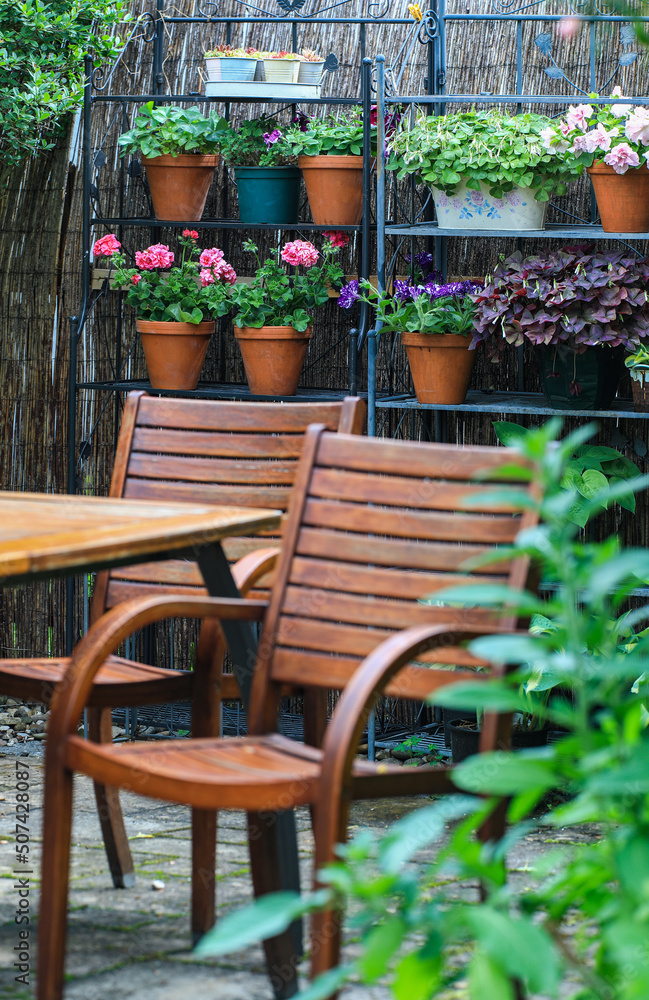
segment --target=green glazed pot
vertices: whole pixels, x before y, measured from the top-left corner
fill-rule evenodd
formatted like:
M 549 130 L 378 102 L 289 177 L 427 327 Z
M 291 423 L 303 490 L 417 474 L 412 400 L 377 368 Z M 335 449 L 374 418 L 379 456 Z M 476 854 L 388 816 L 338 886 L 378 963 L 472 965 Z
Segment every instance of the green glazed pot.
M 287 166 L 267 167 L 246 167 L 238 166 L 234 168 L 238 192 L 240 221 L 253 224 L 259 223 L 292 224 L 298 222 L 301 173 L 298 167 Z

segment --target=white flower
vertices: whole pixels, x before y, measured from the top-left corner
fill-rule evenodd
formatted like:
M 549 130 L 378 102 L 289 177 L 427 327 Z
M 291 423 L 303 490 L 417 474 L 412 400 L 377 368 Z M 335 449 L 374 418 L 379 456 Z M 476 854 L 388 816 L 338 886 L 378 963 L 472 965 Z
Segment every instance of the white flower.
M 632 142 L 640 142 L 645 145 L 649 143 L 649 109 L 639 107 L 630 114 L 625 125 L 625 133 L 627 138 Z

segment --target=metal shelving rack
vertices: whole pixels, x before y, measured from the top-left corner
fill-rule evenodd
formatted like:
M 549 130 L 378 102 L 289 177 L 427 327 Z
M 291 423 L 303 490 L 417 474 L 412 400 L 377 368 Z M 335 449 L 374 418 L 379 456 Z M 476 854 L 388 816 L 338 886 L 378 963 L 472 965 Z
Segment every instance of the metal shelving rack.
M 350 0 L 332 0 L 321 13 L 309 11 L 302 0 L 271 0 L 253 4 L 243 0 L 234 0 L 241 6 L 243 15 L 219 16 L 217 3 L 199 0 L 195 16 L 166 14 L 167 0 L 156 0 L 155 11 L 140 15 L 120 59 L 128 52 L 128 43 L 136 34 L 153 47 L 151 93 L 128 94 L 111 92 L 115 66 L 108 74 L 93 68 L 92 60 L 87 57 L 83 110 L 83 141 L 82 300 L 77 314 L 69 318 L 70 357 L 68 411 L 68 491 L 73 494 L 78 489 L 77 470 L 88 442 L 77 442 L 77 394 L 85 389 L 118 394 L 137 388 L 151 389 L 147 381 L 119 378 L 123 369 L 121 312 L 117 321 L 111 362 L 117 377 L 107 381 L 80 381 L 77 376 L 79 339 L 97 298 L 91 296 L 91 235 L 109 227 L 121 239 L 124 231 L 151 228 L 154 241 L 160 229 L 185 225 L 147 217 L 109 216 L 93 210 L 98 204 L 92 178 L 102 149 L 93 150 L 91 124 L 94 107 L 107 103 L 123 109 L 123 124 L 127 107 L 151 101 L 163 103 L 200 103 L 224 105 L 227 117 L 231 103 L 267 103 L 270 98 L 210 97 L 197 93 L 165 93 L 163 68 L 167 33 L 180 25 L 225 25 L 227 43 L 235 23 L 255 26 L 290 25 L 293 51 L 298 49 L 298 28 L 307 25 L 355 25 L 360 29 L 360 66 L 359 95 L 352 97 L 324 97 L 308 100 L 309 105 L 362 106 L 366 125 L 364 135 L 363 219 L 359 226 L 335 226 L 340 230 L 357 233 L 361 240 L 357 255 L 359 276 L 369 276 L 372 246 L 377 226 L 371 219 L 371 199 L 373 182 L 369 126 L 372 97 L 372 61 L 366 56 L 368 28 L 376 24 L 402 25 L 408 31 L 399 55 L 409 54 L 418 42 L 419 26 L 409 17 L 389 17 L 389 1 L 385 6 L 369 2 L 365 16 L 343 17 L 341 11 Z M 330 390 L 300 388 L 294 400 L 336 399 L 359 392 L 358 345 L 362 344 L 369 325 L 369 309 L 363 307 L 357 329 L 350 331 L 348 350 L 348 385 Z M 193 395 L 199 398 L 234 399 L 251 398 L 247 385 L 201 383 Z M 195 229 L 233 231 L 252 228 L 233 219 L 204 219 L 190 224 Z M 257 229 L 299 233 L 320 232 L 333 227 L 303 223 L 287 226 L 260 224 Z M 119 209 L 125 206 L 125 165 L 120 168 Z M 433 65 L 429 43 L 428 66 Z M 266 9 L 277 3 L 277 10 Z
M 400 221 L 386 219 L 386 187 L 384 118 L 386 107 L 401 106 L 404 116 L 411 113 L 414 105 L 424 107 L 429 114 L 444 114 L 448 104 L 513 106 L 517 112 L 530 105 L 545 105 L 548 112 L 562 109 L 571 102 L 587 100 L 592 104 L 610 103 L 607 97 L 592 98 L 565 74 L 553 57 L 547 32 L 539 34 L 535 40 L 540 52 L 547 58 L 550 78 L 565 80 L 569 86 L 569 93 L 559 96 L 523 92 L 523 26 L 537 23 L 541 28 L 559 22 L 564 15 L 535 13 L 536 0 L 492 0 L 492 12 L 484 14 L 447 13 L 445 0 L 435 0 L 423 16 L 423 29 L 430 43 L 430 62 L 428 93 L 417 96 L 400 94 L 384 56 L 377 56 L 377 231 L 378 287 L 383 291 L 396 259 L 396 251 L 389 266 L 386 258 L 388 241 L 395 237 L 400 244 L 409 239 L 412 257 L 416 251 L 416 241 L 424 238 L 427 251 L 435 253 L 436 267 L 446 276 L 447 241 L 450 237 L 477 238 L 509 237 L 515 240 L 617 240 L 630 244 L 649 239 L 649 233 L 606 233 L 597 222 L 595 200 L 591 197 L 591 216 L 589 220 L 570 218 L 566 224 L 549 224 L 546 229 L 517 233 L 510 230 L 442 229 L 432 220 L 432 198 L 416 208 L 413 181 L 410 200 L 410 217 Z M 434 416 L 435 439 L 444 439 L 447 412 L 552 415 L 648 420 L 649 414 L 634 411 L 631 401 L 616 400 L 616 408 L 607 411 L 557 410 L 549 406 L 542 394 L 523 392 L 522 352 L 519 348 L 519 374 L 517 390 L 505 392 L 470 391 L 464 404 L 451 406 L 420 404 L 412 393 L 381 393 L 377 388 L 377 362 L 380 328 L 378 324 L 368 334 L 368 432 L 377 434 L 377 410 L 417 411 Z M 447 92 L 446 24 L 472 21 L 503 22 L 511 24 L 515 35 L 516 57 L 516 84 L 513 93 L 464 94 Z M 612 15 L 595 3 L 595 13 L 583 14 L 578 0 L 571 6 L 569 1 L 565 14 L 580 22 L 589 33 L 588 85 L 592 93 L 597 89 L 597 54 L 596 33 L 599 28 L 618 25 L 623 33 L 622 45 L 632 45 L 628 17 Z M 623 54 L 616 70 L 601 88 L 606 90 L 612 85 L 619 69 L 633 61 L 633 52 Z M 627 103 L 646 104 L 648 98 L 624 98 Z M 649 17 L 634 17 L 634 21 L 649 23 Z

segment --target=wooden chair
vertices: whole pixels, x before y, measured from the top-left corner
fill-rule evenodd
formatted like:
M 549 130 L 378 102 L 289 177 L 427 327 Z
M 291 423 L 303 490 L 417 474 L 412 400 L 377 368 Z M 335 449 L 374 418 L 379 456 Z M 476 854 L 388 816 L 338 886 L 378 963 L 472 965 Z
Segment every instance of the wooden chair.
M 362 400 L 350 397 L 339 403 L 249 403 L 187 400 L 153 397 L 135 391 L 126 399 L 109 494 L 114 497 L 201 501 L 207 503 L 287 509 L 307 425 L 315 420 L 324 422 L 330 429 L 359 434 L 363 429 L 365 407 Z M 111 707 L 143 705 L 193 699 L 193 733 L 218 735 L 218 699 L 240 697 L 233 674 L 220 674 L 223 647 L 217 622 L 211 622 L 199 646 L 198 659 L 209 664 L 199 671 L 173 670 L 147 665 L 110 654 L 103 663 L 88 694 L 90 738 L 102 742 L 112 742 Z M 152 563 L 97 574 L 90 616 L 94 623 L 109 609 L 133 597 L 148 595 L 195 595 L 206 592 L 196 563 L 178 560 Z M 0 660 L 0 692 L 10 696 L 48 703 L 70 664 L 66 658 Z M 133 866 L 117 794 L 99 782 L 95 787 L 103 837 L 114 884 L 117 888 L 134 884 Z M 277 557 L 279 537 L 270 535 L 229 539 L 223 544 L 241 593 L 246 594 L 270 572 Z M 197 918 L 198 926 L 211 923 L 212 913 Z
M 355 761 L 355 753 L 368 713 L 379 694 L 422 700 L 447 683 L 475 675 L 475 666 L 491 666 L 475 659 L 459 644 L 474 635 L 514 628 L 511 617 L 495 622 L 486 611 L 420 604 L 419 598 L 446 586 L 469 580 L 524 586 L 528 577 L 528 561 L 503 562 L 468 573 L 461 568 L 466 559 L 513 540 L 518 530 L 536 523 L 533 512 L 520 513 L 502 497 L 494 508 L 486 498 L 490 491 L 521 490 L 519 481 L 501 481 L 503 467 L 513 461 L 510 450 L 398 442 L 331 434 L 320 426 L 308 430 L 270 601 L 153 597 L 112 609 L 77 645 L 66 681 L 53 705 L 47 749 L 43 870 L 39 952 L 39 1000 L 60 1000 L 64 958 L 73 772 L 144 795 L 191 806 L 193 810 L 242 809 L 249 813 L 250 853 L 255 894 L 260 895 L 278 888 L 276 826 L 268 823 L 268 812 L 308 804 L 313 809 L 316 869 L 332 858 L 335 844 L 345 839 L 348 807 L 352 799 L 453 791 L 451 769 L 407 768 Z M 77 721 L 101 664 L 131 630 L 172 615 L 224 619 L 245 614 L 263 621 L 249 715 L 249 736 L 235 739 L 197 739 L 161 744 L 97 745 L 76 736 Z M 277 734 L 279 700 L 287 685 L 311 695 L 313 706 L 331 689 L 344 690 L 325 733 L 321 713 L 315 715 L 319 746 L 298 743 Z M 292 996 L 297 986 L 289 933 L 265 942 L 268 966 L 279 997 Z M 330 968 L 338 958 L 339 936 L 335 914 L 319 914 L 313 921 L 312 972 Z M 482 729 L 481 750 L 506 744 L 509 720 L 491 715 Z M 200 858 L 205 845 L 194 840 L 193 870 L 210 869 L 212 857 Z M 453 665 L 456 669 L 430 668 L 430 662 Z M 480 485 L 470 482 L 477 471 L 484 475 Z

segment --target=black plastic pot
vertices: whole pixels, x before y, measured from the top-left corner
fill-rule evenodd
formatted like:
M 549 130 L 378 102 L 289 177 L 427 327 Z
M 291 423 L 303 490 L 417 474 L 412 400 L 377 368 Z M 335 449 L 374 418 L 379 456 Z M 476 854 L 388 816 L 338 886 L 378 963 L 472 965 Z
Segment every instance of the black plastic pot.
M 589 347 L 581 355 L 561 345 L 539 345 L 534 349 L 540 368 L 541 388 L 549 404 L 556 409 L 574 409 L 579 410 L 608 409 L 614 400 L 619 382 L 624 372 L 624 348 L 603 346 Z
M 462 709 L 442 708 L 442 719 L 444 727 L 444 740 L 446 748 L 451 746 L 451 732 L 450 723 L 456 720 L 471 720 L 476 724 L 477 720 L 476 712 L 472 712 Z
M 449 722 L 450 742 L 453 763 L 457 763 L 478 752 L 480 733 L 475 724 L 475 720 L 465 718 Z M 547 743 L 547 730 L 524 731 L 512 730 L 511 743 L 512 749 L 522 749 L 543 746 Z M 468 722 L 468 726 L 461 725 Z

